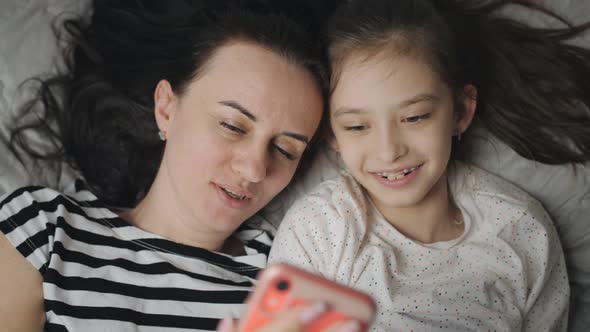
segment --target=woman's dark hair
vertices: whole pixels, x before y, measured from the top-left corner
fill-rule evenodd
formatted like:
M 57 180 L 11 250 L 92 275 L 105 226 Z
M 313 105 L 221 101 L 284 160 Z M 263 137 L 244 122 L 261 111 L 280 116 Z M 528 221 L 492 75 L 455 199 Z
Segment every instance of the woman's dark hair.
M 36 159 L 54 159 L 64 158 L 83 175 L 89 188 L 105 203 L 115 206 L 133 206 L 143 197 L 153 182 L 163 154 L 164 144 L 158 137 L 158 131 L 153 112 L 153 93 L 158 82 L 162 79 L 168 80 L 176 94 L 182 94 L 193 79 L 199 76 L 216 50 L 228 42 L 237 40 L 252 42 L 275 52 L 288 61 L 310 72 L 316 80 L 323 95 L 327 95 L 328 76 L 324 58 L 313 30 L 318 28 L 297 18 L 307 14 L 299 7 L 261 1 L 233 0 L 175 0 L 171 1 L 151 0 L 132 0 L 126 1 L 94 0 L 92 18 L 87 24 L 81 19 L 65 21 L 65 29 L 72 41 L 72 46 L 66 55 L 67 71 L 50 79 L 42 80 L 37 99 L 25 107 L 25 111 L 33 112 L 36 101 L 41 103 L 40 121 L 22 124 L 13 131 L 12 140 L 13 150 L 19 147 Z M 57 143 L 55 153 L 43 153 L 27 144 L 27 132 L 31 128 Z M 312 146 L 303 158 L 310 158 L 313 150 Z M 305 161 L 301 161 L 300 169 L 305 168 Z
M 567 44 L 567 40 L 589 27 L 590 22 L 580 26 L 573 26 L 556 14 L 531 2 L 502 0 L 351 0 L 344 3 L 338 8 L 328 24 L 325 36 L 329 45 L 329 57 L 332 64 L 332 88 L 337 84 L 343 62 L 355 54 L 369 58 L 388 50 L 392 56 L 401 55 L 418 57 L 429 64 L 451 88 L 457 100 L 466 84 L 473 84 L 478 90 L 476 119 L 479 123 L 525 158 L 551 164 L 590 161 L 590 50 Z M 543 12 L 565 23 L 566 28 L 552 29 L 534 28 L 497 13 L 507 5 L 516 5 Z M 454 140 L 453 158 L 462 158 L 459 142 Z

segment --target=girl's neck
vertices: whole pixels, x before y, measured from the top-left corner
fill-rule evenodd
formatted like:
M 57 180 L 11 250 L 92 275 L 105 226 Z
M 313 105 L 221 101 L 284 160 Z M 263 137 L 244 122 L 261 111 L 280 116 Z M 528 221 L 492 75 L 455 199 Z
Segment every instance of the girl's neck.
M 156 234 L 172 241 L 195 247 L 206 249 L 212 251 L 218 251 L 225 252 L 228 248 L 228 244 L 224 243 L 232 234 L 221 233 L 217 231 L 208 231 L 205 226 L 198 223 L 187 208 L 179 205 L 179 200 L 174 199 L 175 194 L 168 182 L 158 174 L 154 182 L 147 195 L 140 202 L 137 206 L 127 211 L 120 213 L 120 217 L 124 219 L 133 225 L 145 231 Z
M 461 236 L 464 231 L 464 227 L 463 218 L 460 211 L 455 205 L 450 196 L 447 181 L 447 177 L 445 174 L 425 197 L 421 201 L 414 205 L 406 207 L 389 207 L 379 203 L 378 199 L 373 199 L 375 206 L 387 221 L 405 236 L 413 240 L 423 243 L 430 243 L 453 240 Z

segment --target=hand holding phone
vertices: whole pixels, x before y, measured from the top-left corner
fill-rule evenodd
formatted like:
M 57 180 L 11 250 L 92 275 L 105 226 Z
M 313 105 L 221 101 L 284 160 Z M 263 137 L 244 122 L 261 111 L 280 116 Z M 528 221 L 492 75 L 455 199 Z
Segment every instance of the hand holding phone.
M 375 315 L 375 305 L 373 300 L 367 295 L 351 288 L 334 282 L 286 264 L 276 264 L 269 267 L 263 271 L 259 277 L 258 283 L 255 289 L 248 299 L 246 312 L 240 323 L 239 332 L 253 332 L 269 323 L 276 315 L 287 310 L 292 310 L 318 303 L 324 303 L 328 306 L 321 314 L 306 326 L 304 331 L 309 332 L 322 331 L 337 324 L 355 320 L 361 324 L 361 331 L 367 331 Z

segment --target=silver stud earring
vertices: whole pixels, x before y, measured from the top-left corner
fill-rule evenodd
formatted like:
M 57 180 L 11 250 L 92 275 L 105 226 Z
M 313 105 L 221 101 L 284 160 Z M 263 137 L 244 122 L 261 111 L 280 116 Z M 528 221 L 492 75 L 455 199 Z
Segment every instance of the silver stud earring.
M 165 141 L 167 140 L 165 134 L 161 131 L 159 131 L 158 134 L 159 138 L 161 141 Z
M 460 141 L 461 139 L 462 132 L 458 129 L 455 129 L 453 132 L 453 136 L 457 136 L 457 140 Z

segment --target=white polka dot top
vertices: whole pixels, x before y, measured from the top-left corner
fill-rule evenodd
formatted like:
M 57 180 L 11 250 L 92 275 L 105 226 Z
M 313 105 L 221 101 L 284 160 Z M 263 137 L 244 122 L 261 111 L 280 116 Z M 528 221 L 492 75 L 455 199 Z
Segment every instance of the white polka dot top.
M 360 186 L 348 175 L 322 183 L 310 194 L 298 200 L 289 210 L 280 226 L 270 254 L 270 262 L 287 262 L 366 292 L 375 298 L 378 309 L 376 320 L 372 327 L 374 331 L 565 331 L 567 327 L 569 288 L 563 252 L 555 229 L 548 215 L 539 203 L 514 185 L 481 169 L 456 162 L 449 170 L 449 186 L 456 203 L 461 210 L 465 223 L 464 235 L 455 240 L 426 245 L 405 237 L 383 218 L 364 195 Z

